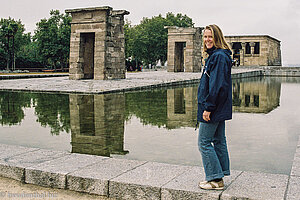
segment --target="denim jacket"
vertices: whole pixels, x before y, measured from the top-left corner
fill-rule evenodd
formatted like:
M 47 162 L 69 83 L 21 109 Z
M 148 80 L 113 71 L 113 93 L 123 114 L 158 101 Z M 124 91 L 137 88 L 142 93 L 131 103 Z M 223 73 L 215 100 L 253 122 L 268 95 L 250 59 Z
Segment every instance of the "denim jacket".
M 206 60 L 202 75 L 198 89 L 198 105 L 197 122 L 213 123 L 222 121 L 232 119 L 232 89 L 231 72 L 232 60 L 230 56 L 232 51 L 225 49 L 215 49 L 209 56 Z M 211 112 L 210 117 L 210 121 L 206 122 L 203 118 L 203 114 L 204 110 Z

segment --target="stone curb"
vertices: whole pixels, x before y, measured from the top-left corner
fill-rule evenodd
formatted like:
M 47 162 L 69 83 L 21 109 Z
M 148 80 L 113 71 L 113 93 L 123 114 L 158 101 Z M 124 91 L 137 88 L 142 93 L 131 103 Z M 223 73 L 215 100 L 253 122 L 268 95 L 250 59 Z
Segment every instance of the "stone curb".
M 41 78 L 52 77 L 56 77 L 69 76 L 69 74 L 64 73 L 62 74 L 32 74 L 16 75 L 0 75 L 0 80 L 15 79 L 20 79 L 37 78 Z
M 298 200 L 300 197 L 300 158 L 300 135 L 299 137 L 298 144 L 296 148 L 296 152 L 294 156 L 294 159 L 291 171 L 286 194 L 286 199 L 289 200 Z
M 0 175 L 6 177 L 33 184 L 42 186 L 65 189 L 94 194 L 120 199 L 162 199 L 166 200 L 177 199 L 219 199 L 223 200 L 236 199 L 299 199 L 299 181 L 300 177 L 292 171 L 291 178 L 287 175 L 236 171 L 232 170 L 231 176 L 224 178 L 225 183 L 225 187 L 224 191 L 211 191 L 201 190 L 198 186 L 198 182 L 204 179 L 204 172 L 202 167 L 175 165 L 162 163 L 131 160 L 110 158 L 106 157 L 47 150 L 35 148 L 28 148 L 16 146 L 0 144 L 0 150 L 3 150 L 3 155 L 0 159 Z M 294 157 L 299 157 L 300 140 Z M 297 160 L 293 165 L 293 169 L 299 165 Z

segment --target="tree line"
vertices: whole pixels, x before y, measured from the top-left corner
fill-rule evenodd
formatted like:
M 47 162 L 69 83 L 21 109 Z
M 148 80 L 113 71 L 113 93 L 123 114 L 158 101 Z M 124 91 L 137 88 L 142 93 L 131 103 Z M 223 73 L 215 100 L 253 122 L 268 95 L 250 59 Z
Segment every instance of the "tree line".
M 24 24 L 20 20 L 16 20 L 10 17 L 7 19 L 2 18 L 0 21 L 0 70 L 10 70 L 30 68 L 64 69 L 68 68 L 69 62 L 71 23 L 72 17 L 68 14 L 63 14 L 56 10 L 51 10 L 49 19 L 41 19 L 36 25 L 33 35 L 25 32 Z M 126 58 L 130 58 L 145 65 L 154 64 L 159 60 L 163 63 L 167 60 L 167 41 L 168 39 L 166 26 L 193 27 L 194 24 L 191 18 L 182 14 L 174 14 L 169 11 L 164 18 L 161 14 L 150 18 L 143 18 L 139 25 L 132 25 L 130 21 L 126 21 L 124 26 L 125 42 L 125 54 Z

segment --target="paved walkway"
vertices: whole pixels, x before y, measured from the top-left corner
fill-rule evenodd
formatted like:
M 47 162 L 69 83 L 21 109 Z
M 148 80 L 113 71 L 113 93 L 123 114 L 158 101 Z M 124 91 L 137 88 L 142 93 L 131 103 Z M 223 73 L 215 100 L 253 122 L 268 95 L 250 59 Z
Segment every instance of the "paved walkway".
M 0 80 L 0 90 L 28 91 L 52 92 L 77 93 L 97 93 L 120 92 L 134 90 L 138 90 L 166 86 L 185 84 L 193 83 L 194 82 L 198 82 L 201 76 L 201 73 L 172 73 L 164 71 L 151 71 L 147 72 L 126 73 L 126 79 L 110 80 L 69 80 L 68 76 L 58 77 L 37 78 L 15 79 L 4 80 Z M 261 72 L 256 70 L 242 69 L 233 69 L 233 76 L 239 76 L 244 75 L 248 73 L 252 73 L 256 75 Z

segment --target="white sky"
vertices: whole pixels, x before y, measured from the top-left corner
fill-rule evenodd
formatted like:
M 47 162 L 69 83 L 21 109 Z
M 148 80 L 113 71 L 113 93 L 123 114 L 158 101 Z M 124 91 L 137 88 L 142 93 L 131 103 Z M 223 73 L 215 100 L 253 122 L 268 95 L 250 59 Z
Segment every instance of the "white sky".
M 109 6 L 116 10 L 122 9 L 129 11 L 131 14 L 125 17 L 134 24 L 138 24 L 143 17 L 151 17 L 160 14 L 164 16 L 167 12 L 180 13 L 185 14 L 193 19 L 196 27 L 208 25 L 213 23 L 219 25 L 225 35 L 269 35 L 281 41 L 281 48 L 283 65 L 290 64 L 300 64 L 300 56 L 299 52 L 300 42 L 300 0 L 216 0 L 212 1 L 206 0 L 8 0 L 10 1 L 1 0 L 0 13 L 0 18 L 8 18 L 9 16 L 17 20 L 20 19 L 25 26 L 27 31 L 33 32 L 37 23 L 43 18 L 49 18 L 49 13 L 51 9 L 56 9 L 62 12 L 67 9 L 87 7 L 94 7 Z

